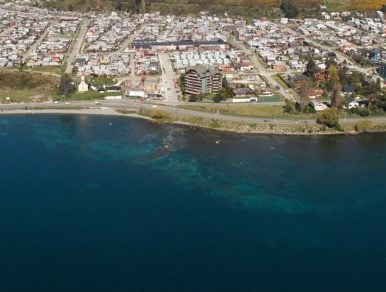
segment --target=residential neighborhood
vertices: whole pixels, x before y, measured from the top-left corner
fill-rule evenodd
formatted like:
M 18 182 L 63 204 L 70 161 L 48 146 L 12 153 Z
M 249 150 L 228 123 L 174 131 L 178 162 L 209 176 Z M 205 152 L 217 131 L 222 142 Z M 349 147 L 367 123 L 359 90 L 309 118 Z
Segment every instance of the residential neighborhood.
M 163 15 L 159 12 L 139 14 L 120 12 L 73 12 L 53 11 L 33 5 L 40 1 L 10 1 L 0 6 L 0 68 L 47 71 L 59 75 L 66 71 L 77 84 L 82 84 L 82 91 L 102 90 L 101 84 L 93 85 L 93 77 L 110 77 L 122 93 L 121 98 L 157 99 L 175 103 L 190 101 L 211 101 L 218 92 L 217 101 L 239 102 L 262 101 L 267 100 L 281 102 L 287 100 L 298 103 L 306 102 L 318 111 L 332 105 L 333 94 L 338 94 L 343 106 L 350 108 L 366 105 L 362 100 L 368 100 L 372 87 L 383 87 L 386 81 L 385 19 L 381 10 L 371 15 L 355 12 L 330 12 L 321 7 L 319 18 L 294 19 L 286 18 L 271 19 L 264 17 L 247 21 L 239 17 L 219 16 L 211 15 L 205 11 L 196 16 Z M 339 80 L 339 93 L 332 91 L 331 78 L 331 69 L 338 70 Z

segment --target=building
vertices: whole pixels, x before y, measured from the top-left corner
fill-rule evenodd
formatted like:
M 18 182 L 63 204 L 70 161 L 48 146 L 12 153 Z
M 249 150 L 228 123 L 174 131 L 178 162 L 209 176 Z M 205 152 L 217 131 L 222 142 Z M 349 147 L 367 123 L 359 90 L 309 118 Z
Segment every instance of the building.
M 85 81 L 85 79 L 83 75 L 81 77 L 81 81 L 78 86 L 78 91 L 81 92 L 87 92 L 89 89 L 88 85 Z
M 188 94 L 198 95 L 199 94 L 216 93 L 221 89 L 222 85 L 222 75 L 215 68 L 211 67 L 208 68 L 202 65 L 198 65 L 194 66 L 190 66 L 186 68 L 185 73 L 185 82 L 184 80 L 185 92 Z
M 381 56 L 382 58 L 382 54 L 381 50 L 372 50 L 370 53 L 369 57 L 371 61 L 376 62 L 380 61 Z
M 208 49 L 213 49 L 215 48 L 219 50 L 224 50 L 228 47 L 227 43 L 223 40 L 219 38 L 216 38 L 208 41 L 202 40 L 195 41 L 189 40 L 184 39 L 179 41 L 158 41 L 155 39 L 148 39 L 144 40 L 138 39 L 133 40 L 131 46 L 135 49 L 151 49 L 159 51 L 169 50 L 172 51 L 182 51 L 193 48 Z
M 379 75 L 384 79 L 382 80 L 386 81 L 386 61 L 383 61 L 379 66 Z

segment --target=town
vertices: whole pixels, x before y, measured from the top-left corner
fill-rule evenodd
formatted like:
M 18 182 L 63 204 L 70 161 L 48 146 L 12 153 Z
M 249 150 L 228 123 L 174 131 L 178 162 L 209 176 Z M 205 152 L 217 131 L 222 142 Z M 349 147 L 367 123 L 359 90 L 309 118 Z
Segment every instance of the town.
M 121 12 L 86 12 L 54 11 L 34 6 L 39 1 L 17 0 L 0 4 L 0 69 L 18 72 L 39 72 L 44 75 L 61 78 L 61 83 L 68 83 L 60 95 L 38 95 L 35 101 L 71 100 L 71 93 L 78 99 L 100 98 L 109 100 L 126 99 L 160 102 L 173 105 L 195 102 L 208 103 L 282 103 L 287 112 L 309 112 L 322 111 L 335 106 L 352 110 L 361 116 L 367 116 L 369 105 L 385 110 L 384 95 L 381 90 L 386 84 L 386 26 L 383 12 L 364 13 L 347 11 L 339 12 L 329 11 L 321 4 L 318 18 L 293 19 L 284 17 L 276 19 L 263 18 L 248 20 L 226 15 L 216 16 L 204 11 L 196 16 L 163 15 L 159 13 L 132 14 Z M 0 97 L 0 103 L 17 102 L 17 97 L 10 95 Z

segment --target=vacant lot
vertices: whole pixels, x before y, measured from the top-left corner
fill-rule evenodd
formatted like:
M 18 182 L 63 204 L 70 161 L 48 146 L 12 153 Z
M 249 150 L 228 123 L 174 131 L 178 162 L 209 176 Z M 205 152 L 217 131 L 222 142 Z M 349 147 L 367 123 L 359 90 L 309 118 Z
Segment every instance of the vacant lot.
M 10 97 L 12 102 L 30 101 L 37 100 L 44 100 L 49 98 L 55 93 L 58 82 L 58 78 L 50 76 L 43 75 L 36 73 L 30 73 L 7 70 L 0 70 L 0 103 L 7 102 L 6 98 Z

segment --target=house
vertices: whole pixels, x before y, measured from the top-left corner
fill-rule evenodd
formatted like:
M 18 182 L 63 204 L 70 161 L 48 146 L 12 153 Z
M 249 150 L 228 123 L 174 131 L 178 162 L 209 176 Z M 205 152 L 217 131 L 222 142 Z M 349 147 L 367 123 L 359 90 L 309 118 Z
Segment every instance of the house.
M 361 100 L 358 101 L 360 107 L 368 107 L 369 103 L 369 101 L 365 99 Z
M 352 85 L 344 85 L 342 88 L 342 93 L 344 93 L 346 95 L 350 95 L 355 93 L 355 87 Z
M 121 91 L 121 87 L 119 86 L 114 85 L 112 86 L 105 86 L 105 90 L 108 92 L 119 92 Z
M 328 109 L 328 106 L 326 104 L 315 101 L 311 101 L 311 103 L 310 103 L 315 110 L 316 111 L 322 111 Z
M 382 62 L 379 66 L 378 71 L 379 74 L 384 81 L 386 81 L 386 62 Z
M 307 90 L 307 96 L 308 96 L 312 99 L 314 99 L 322 96 L 324 92 L 322 89 L 318 88 L 311 88 Z
M 252 90 L 248 87 L 244 87 L 242 88 L 236 88 L 232 89 L 233 95 L 234 93 L 234 97 L 249 97 L 254 96 L 254 91 Z
M 348 106 L 349 109 L 358 108 L 360 106 L 359 102 L 355 101 L 353 101 L 349 103 Z
M 89 86 L 88 85 L 85 81 L 85 80 L 84 76 L 81 76 L 81 81 L 78 86 L 78 91 L 81 92 L 87 92 L 89 90 Z
M 298 74 L 294 76 L 295 89 L 298 91 L 300 91 L 303 87 L 305 84 L 310 82 L 310 78 L 302 74 Z
M 221 89 L 222 85 L 222 74 L 218 72 L 215 68 L 211 67 L 206 67 L 202 65 L 198 65 L 194 66 L 190 66 L 186 67 L 185 72 L 185 80 L 184 84 L 186 93 L 196 95 L 200 94 L 215 93 Z

